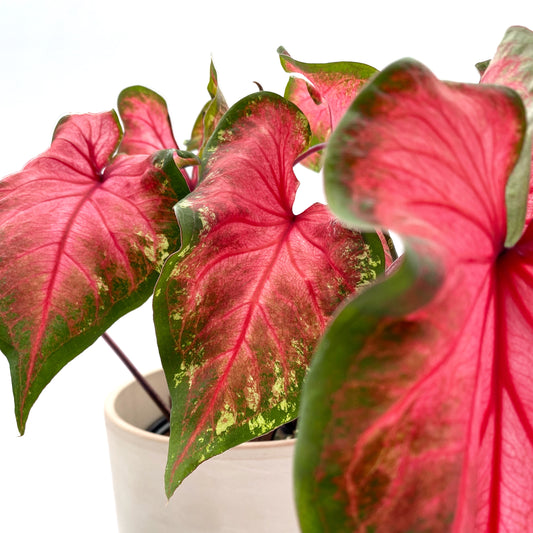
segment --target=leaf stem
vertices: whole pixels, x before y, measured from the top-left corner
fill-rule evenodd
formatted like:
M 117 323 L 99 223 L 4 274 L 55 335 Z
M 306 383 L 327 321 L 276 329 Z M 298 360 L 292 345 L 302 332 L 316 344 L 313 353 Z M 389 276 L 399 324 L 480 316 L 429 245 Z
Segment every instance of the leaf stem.
M 391 256 L 393 262 L 398 258 L 398 254 L 395 246 L 391 236 L 387 233 L 384 233 L 384 237 L 388 246 Z
M 298 156 L 295 160 L 293 166 L 294 166 L 299 163 L 306 158 L 314 153 L 319 151 L 325 149 L 327 145 L 327 143 L 319 143 L 317 144 L 312 146 L 307 150 Z
M 141 373 L 137 369 L 126 355 L 106 332 L 102 336 L 102 337 L 121 360 L 132 374 L 137 381 L 158 407 L 167 421 L 170 421 L 170 411 L 158 394 L 149 384 Z

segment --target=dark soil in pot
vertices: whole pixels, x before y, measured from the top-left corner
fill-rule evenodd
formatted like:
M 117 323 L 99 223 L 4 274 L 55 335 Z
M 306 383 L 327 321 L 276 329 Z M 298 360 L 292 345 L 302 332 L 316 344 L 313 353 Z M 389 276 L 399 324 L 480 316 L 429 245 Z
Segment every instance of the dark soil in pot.
M 297 433 L 297 420 L 293 420 L 277 428 L 266 434 L 255 438 L 250 442 L 255 442 L 290 439 L 295 438 Z M 168 436 L 170 425 L 168 420 L 162 415 L 146 428 L 145 430 L 155 434 Z

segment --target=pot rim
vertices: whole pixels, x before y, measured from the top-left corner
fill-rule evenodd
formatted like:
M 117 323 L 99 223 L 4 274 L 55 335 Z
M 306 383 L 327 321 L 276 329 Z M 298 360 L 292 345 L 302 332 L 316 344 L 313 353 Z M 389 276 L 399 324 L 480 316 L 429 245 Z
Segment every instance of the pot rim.
M 104 415 L 108 421 L 123 431 L 144 439 L 168 444 L 169 440 L 169 436 L 159 435 L 145 430 L 127 422 L 117 413 L 115 405 L 117 398 L 122 391 L 127 387 L 138 383 L 135 379 L 131 379 L 119 386 L 107 396 L 104 405 Z M 296 439 L 293 439 L 247 442 L 234 446 L 240 448 L 255 449 L 294 446 Z M 147 377 L 163 371 L 162 369 L 157 369 L 143 374 Z

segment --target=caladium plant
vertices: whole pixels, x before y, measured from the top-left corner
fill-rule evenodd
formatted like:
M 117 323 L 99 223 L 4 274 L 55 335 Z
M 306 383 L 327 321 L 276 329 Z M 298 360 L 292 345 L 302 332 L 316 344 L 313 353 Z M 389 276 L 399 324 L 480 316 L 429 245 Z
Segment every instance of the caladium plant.
M 363 228 L 390 228 L 401 235 L 407 251 L 395 272 L 344 305 L 328 329 L 316 353 L 304 391 L 296 455 L 297 499 L 304 532 L 533 532 L 533 236 L 530 181 L 533 104 L 533 33 L 523 27 L 510 27 L 478 85 L 441 82 L 423 65 L 411 59 L 396 61 L 370 81 L 353 102 L 329 141 L 324 167 L 328 204 L 343 220 Z
M 377 70 L 373 67 L 362 63 L 348 62 L 338 62 L 323 64 L 314 64 L 306 63 L 293 59 L 284 47 L 279 47 L 278 51 L 281 63 L 286 72 L 293 73 L 289 80 L 285 92 L 285 97 L 293 102 L 305 113 L 310 123 L 312 134 L 311 145 L 319 147 L 325 143 L 348 107 L 362 86 Z M 315 153 L 305 159 L 302 163 L 310 169 L 318 171 L 321 167 L 321 158 L 319 153 Z
M 228 108 L 211 64 L 208 102 L 200 112 L 185 152 L 177 145 L 163 98 L 141 86 L 127 88 L 119 97 L 117 112 L 65 117 L 56 128 L 51 147 L 19 172 L 0 180 L 0 348 L 9 359 L 18 425 L 23 433 L 30 408 L 53 377 L 118 319 L 153 295 L 154 321 L 161 358 L 172 398 L 170 444 L 165 486 L 169 497 L 187 475 L 206 459 L 301 415 L 296 458 L 297 499 L 303 532 L 533 531 L 533 399 L 531 392 L 533 201 L 531 182 L 533 99 L 533 34 L 524 28 L 510 28 L 492 61 L 479 67 L 483 77 L 478 85 L 442 82 L 416 60 L 399 60 L 380 73 L 361 63 L 312 64 L 293 60 L 282 47 L 278 50 L 283 68 L 293 74 L 284 97 L 261 89 Z M 292 210 L 298 183 L 293 168 L 297 161 L 324 172 L 329 208 L 318 203 L 297 215 Z M 407 253 L 375 284 L 394 256 L 382 232 L 391 228 L 402 236 Z M 313 352 L 322 337 L 305 384 L 303 406 L 299 412 L 301 386 Z M 325 158 L 318 156 L 328 142 Z
M 335 308 L 348 295 L 373 281 L 390 262 L 390 248 L 380 233 L 349 230 L 323 205 L 317 203 L 298 215 L 292 209 L 298 183 L 292 167 L 308 153 L 311 137 L 310 121 L 323 132 L 319 117 L 308 117 L 289 99 L 263 90 L 250 95 L 228 109 L 211 64 L 208 101 L 194 125 L 188 151 L 178 150 L 164 99 L 151 90 L 138 86 L 125 89 L 119 96 L 117 112 L 68 116 L 59 122 L 50 148 L 16 173 L 0 180 L 0 348 L 10 362 L 18 428 L 23 434 L 30 409 L 45 386 L 69 362 L 105 332 L 113 322 L 154 295 L 154 320 L 161 357 L 172 398 L 172 407 L 167 489 L 169 495 L 201 461 L 297 417 L 301 384 L 313 350 Z M 353 75 L 353 94 L 361 87 L 360 79 Z M 327 80 L 321 80 L 320 90 L 327 90 Z M 336 76 L 327 78 L 334 88 Z

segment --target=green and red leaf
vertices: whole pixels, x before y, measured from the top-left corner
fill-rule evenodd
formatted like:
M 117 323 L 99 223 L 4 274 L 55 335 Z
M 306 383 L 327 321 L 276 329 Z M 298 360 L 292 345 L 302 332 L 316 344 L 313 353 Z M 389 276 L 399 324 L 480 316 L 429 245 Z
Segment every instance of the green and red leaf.
M 101 114 L 69 116 L 58 123 L 50 149 L 31 161 L 23 170 L 0 181 L 0 346 L 10 362 L 17 420 L 22 433 L 30 408 L 44 387 L 62 367 L 98 338 L 115 320 L 147 299 L 150 295 L 165 257 L 179 246 L 179 230 L 171 209 L 177 200 L 187 194 L 188 188 L 175 165 L 172 151 L 133 156 L 122 155 L 112 159 L 122 135 L 115 112 Z
M 341 226 L 324 205 L 315 204 L 299 215 L 294 215 L 292 209 L 298 183 L 292 169 L 296 157 L 307 147 L 310 135 L 307 120 L 292 103 L 272 93 L 259 92 L 240 101 L 225 114 L 204 150 L 202 178 L 199 186 L 175 207 L 182 232 L 182 249 L 167 260 L 154 294 L 154 314 L 159 347 L 172 399 L 170 446 L 166 480 L 169 495 L 200 462 L 239 443 L 244 442 L 296 417 L 300 386 L 316 343 L 333 311 L 346 295 L 372 280 L 384 266 L 383 250 L 378 238 L 369 238 Z
M 533 231 L 529 228 L 513 248 L 504 247 L 508 233 L 506 200 L 509 177 L 518 170 L 528 176 L 531 154 L 523 150 L 528 137 L 524 104 L 515 92 L 503 86 L 440 83 L 428 69 L 410 59 L 389 66 L 363 89 L 330 139 L 325 165 L 326 192 L 331 209 L 345 220 L 360 227 L 387 227 L 401 235 L 406 247 L 404 262 L 396 272 L 344 306 L 325 335 L 317 351 L 304 390 L 296 454 L 297 499 L 303 532 L 364 532 L 389 533 L 447 531 L 458 533 L 531 531 L 533 511 L 533 356 Z
M 218 85 L 218 79 L 216 70 L 211 60 L 210 71 L 210 78 L 207 89 L 211 99 L 205 104 L 195 122 L 191 135 L 191 139 L 186 142 L 187 150 L 197 150 L 201 156 L 204 147 L 224 113 L 228 110 L 228 106 L 222 93 Z
M 124 136 L 120 145 L 120 152 L 131 155 L 142 154 L 149 155 L 157 151 L 169 149 L 179 149 L 173 134 L 166 102 L 162 97 L 150 89 L 140 86 L 133 86 L 123 90 L 120 94 L 118 100 L 118 110 L 124 125 Z
M 278 51 L 281 63 L 286 72 L 303 75 L 307 79 L 291 76 L 285 91 L 285 97 L 297 105 L 304 113 L 309 121 L 312 133 L 311 146 L 325 142 L 356 95 L 364 84 L 377 70 L 372 67 L 362 63 L 346 62 L 339 62 L 320 64 L 313 64 L 301 62 L 293 59 L 284 48 L 280 47 Z M 316 171 L 321 170 L 321 154 L 316 152 L 301 163 Z
M 210 79 L 207 88 L 209 94 L 211 98 L 203 107 L 198 116 L 193 127 L 190 140 L 186 141 L 187 150 L 196 150 L 201 158 L 205 146 L 207 142 L 223 115 L 228 110 L 228 106 L 222 93 L 218 85 L 218 78 L 216 70 L 211 60 L 210 69 Z M 198 183 L 200 171 L 200 167 L 194 166 L 191 179 L 191 189 L 195 187 Z

